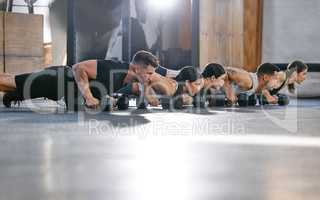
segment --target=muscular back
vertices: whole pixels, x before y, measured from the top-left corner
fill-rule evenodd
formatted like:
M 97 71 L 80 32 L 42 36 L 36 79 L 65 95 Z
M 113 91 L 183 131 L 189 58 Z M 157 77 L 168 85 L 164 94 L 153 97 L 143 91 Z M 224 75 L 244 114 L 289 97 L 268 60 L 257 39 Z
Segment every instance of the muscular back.
M 226 67 L 227 75 L 227 81 L 231 84 L 235 84 L 241 89 L 247 91 L 245 90 L 250 90 L 252 87 L 252 80 L 250 75 L 249 72 L 246 71 L 242 69 L 238 68 L 230 67 Z
M 158 94 L 172 96 L 174 95 L 176 91 L 177 83 L 176 81 L 170 78 L 161 76 L 161 75 L 154 73 L 156 74 L 152 75 L 150 79 L 151 83 L 150 83 L 155 92 Z

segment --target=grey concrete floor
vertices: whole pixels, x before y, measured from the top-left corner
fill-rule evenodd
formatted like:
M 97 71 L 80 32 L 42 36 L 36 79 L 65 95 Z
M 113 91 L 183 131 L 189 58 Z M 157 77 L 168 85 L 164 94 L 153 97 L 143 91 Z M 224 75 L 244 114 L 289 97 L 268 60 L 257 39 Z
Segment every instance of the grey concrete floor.
M 46 199 L 72 200 L 91 199 L 131 199 L 160 199 L 184 200 L 189 199 L 245 199 L 320 199 L 320 160 L 318 156 L 320 152 L 320 100 L 298 100 L 286 108 L 274 106 L 249 108 L 235 108 L 207 110 L 186 109 L 182 112 L 174 112 L 164 111 L 154 108 L 146 112 L 136 111 L 132 109 L 126 112 L 102 113 L 96 115 L 80 113 L 65 113 L 63 108 L 52 103 L 35 102 L 31 110 L 24 105 L 8 109 L 0 105 L 0 199 L 21 199 L 25 200 Z

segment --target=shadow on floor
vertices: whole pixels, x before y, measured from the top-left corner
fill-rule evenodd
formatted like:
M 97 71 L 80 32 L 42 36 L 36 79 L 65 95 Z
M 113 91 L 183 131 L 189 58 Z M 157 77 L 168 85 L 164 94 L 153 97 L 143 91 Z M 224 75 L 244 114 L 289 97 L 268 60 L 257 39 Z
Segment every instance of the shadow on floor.
M 86 123 L 95 120 L 100 123 L 105 123 L 117 127 L 129 127 L 138 126 L 150 123 L 150 121 L 143 116 L 135 115 L 129 114 L 131 113 L 121 115 L 114 113 L 102 113 L 94 115 L 78 112 L 80 113 L 73 113 L 51 114 L 40 114 L 30 111 L 19 111 L 15 110 L 13 111 L 11 110 L 3 113 L 6 113 L 0 117 L 0 124 L 2 120 L 2 122 L 16 124 L 40 124 L 38 125 L 45 124 L 68 124 L 70 123 L 75 124 L 81 122 Z
M 213 110 L 206 109 L 192 108 L 188 108 L 180 110 L 168 110 L 158 109 L 150 108 L 152 109 L 142 110 L 133 109 L 130 114 L 137 115 L 148 114 L 152 114 L 157 113 L 155 114 L 164 113 L 177 113 L 182 114 L 199 115 L 217 115 L 218 113 Z

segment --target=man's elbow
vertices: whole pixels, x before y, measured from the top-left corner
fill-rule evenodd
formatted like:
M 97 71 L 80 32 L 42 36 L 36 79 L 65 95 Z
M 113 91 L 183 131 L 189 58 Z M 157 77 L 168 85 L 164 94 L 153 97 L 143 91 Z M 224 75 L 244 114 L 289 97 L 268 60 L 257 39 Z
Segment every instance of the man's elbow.
M 72 66 L 72 70 L 75 72 L 80 70 L 84 68 L 83 67 L 82 65 L 78 63 L 79 64 L 76 64 Z
M 72 69 L 75 76 L 83 76 L 84 73 L 85 75 L 85 66 L 84 66 L 80 64 L 76 64 L 72 66 Z
M 91 61 L 86 61 L 79 63 L 76 64 L 72 66 L 73 71 L 75 75 L 84 75 L 88 77 L 90 79 L 96 79 L 97 73 L 97 64 L 95 60 L 89 60 Z

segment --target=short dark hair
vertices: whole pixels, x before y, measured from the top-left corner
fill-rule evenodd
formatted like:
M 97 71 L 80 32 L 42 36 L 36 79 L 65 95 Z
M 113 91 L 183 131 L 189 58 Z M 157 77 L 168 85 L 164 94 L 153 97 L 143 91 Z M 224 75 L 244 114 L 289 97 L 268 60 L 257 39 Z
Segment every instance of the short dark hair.
M 210 78 L 214 76 L 216 78 L 218 78 L 223 75 L 227 73 L 226 72 L 222 65 L 215 63 L 209 63 L 211 64 L 207 64 L 202 74 L 203 78 Z
M 264 75 L 269 75 L 271 76 L 275 74 L 275 72 L 279 72 L 280 70 L 280 68 L 270 63 L 265 63 L 261 65 L 260 65 L 257 70 L 257 74 L 259 78 L 260 77 Z
M 194 82 L 200 78 L 202 77 L 200 73 L 198 72 L 197 68 L 190 66 L 189 66 L 182 68 L 182 69 L 178 75 L 175 79 L 176 81 L 180 82 L 185 81 L 189 81 Z
M 151 53 L 147 51 L 145 51 L 141 50 L 143 51 L 139 51 L 133 56 L 132 63 L 132 64 L 141 65 L 144 67 L 146 67 L 150 65 L 155 68 L 157 68 L 159 65 L 159 61 L 157 57 Z

